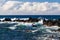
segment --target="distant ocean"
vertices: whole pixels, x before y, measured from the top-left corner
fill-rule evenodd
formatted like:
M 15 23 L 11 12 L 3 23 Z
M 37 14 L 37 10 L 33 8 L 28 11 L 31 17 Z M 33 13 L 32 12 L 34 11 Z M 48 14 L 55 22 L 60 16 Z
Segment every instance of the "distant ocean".
M 53 19 L 59 19 L 60 17 L 60 15 L 0 15 L 0 18 L 30 18 L 28 17 L 36 18 L 41 17 L 42 18 Z

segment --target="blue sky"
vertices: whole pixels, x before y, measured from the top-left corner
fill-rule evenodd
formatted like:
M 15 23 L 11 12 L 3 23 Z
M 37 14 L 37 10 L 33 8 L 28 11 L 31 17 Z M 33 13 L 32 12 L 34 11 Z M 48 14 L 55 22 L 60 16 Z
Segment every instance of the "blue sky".
M 0 15 L 60 15 L 60 0 L 0 0 Z
M 29 2 L 59 2 L 60 4 L 60 0 L 15 0 L 18 1 Z

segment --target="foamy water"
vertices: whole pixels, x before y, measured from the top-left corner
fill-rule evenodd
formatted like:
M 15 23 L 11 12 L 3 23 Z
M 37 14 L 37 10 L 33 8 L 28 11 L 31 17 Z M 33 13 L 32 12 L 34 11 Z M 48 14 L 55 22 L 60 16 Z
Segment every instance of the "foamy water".
M 54 32 L 51 30 L 56 30 L 60 27 L 56 26 L 52 26 L 52 27 L 45 26 L 41 24 L 40 23 L 42 23 L 42 21 L 39 23 L 40 22 L 35 23 L 31 23 L 17 22 L 0 22 L 0 31 L 1 35 L 0 33 L 0 39 L 3 40 L 2 38 L 6 39 L 6 40 L 10 39 L 8 40 L 59 40 L 60 32 Z M 36 25 L 38 27 L 33 27 L 32 24 Z M 52 36 L 53 34 L 53 38 Z M 58 35 L 59 35 L 59 36 L 58 37 Z

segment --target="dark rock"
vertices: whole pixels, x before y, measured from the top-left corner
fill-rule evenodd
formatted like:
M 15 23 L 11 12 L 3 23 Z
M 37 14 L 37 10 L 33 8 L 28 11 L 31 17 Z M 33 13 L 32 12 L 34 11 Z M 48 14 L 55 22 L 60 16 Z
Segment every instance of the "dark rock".
M 10 18 L 6 18 L 2 21 L 11 21 L 11 19 Z

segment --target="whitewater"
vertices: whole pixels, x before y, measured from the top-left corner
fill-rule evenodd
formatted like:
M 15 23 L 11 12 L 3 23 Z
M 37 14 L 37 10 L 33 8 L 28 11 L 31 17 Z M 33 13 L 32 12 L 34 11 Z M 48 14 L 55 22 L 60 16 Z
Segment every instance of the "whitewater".
M 60 32 L 56 31 L 57 32 L 51 30 L 58 30 L 60 27 L 56 26 L 49 27 L 45 25 L 43 25 L 42 21 L 38 21 L 40 22 L 29 23 L 25 22 L 27 23 L 21 22 L 0 22 L 0 37 L 1 39 L 0 40 L 6 39 L 7 40 L 60 40 L 59 38 L 60 36 Z M 32 24 L 36 25 L 36 27 L 33 27 Z

